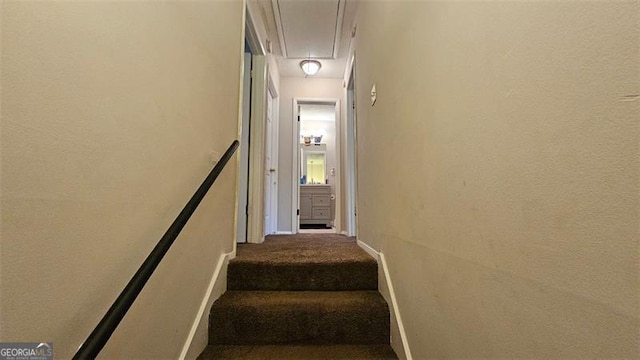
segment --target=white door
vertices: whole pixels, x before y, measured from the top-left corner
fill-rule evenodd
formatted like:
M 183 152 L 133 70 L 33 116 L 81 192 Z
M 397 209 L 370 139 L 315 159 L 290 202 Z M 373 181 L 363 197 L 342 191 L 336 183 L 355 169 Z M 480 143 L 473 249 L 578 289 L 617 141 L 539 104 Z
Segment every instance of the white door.
M 278 145 L 274 144 L 273 137 L 274 132 L 273 99 L 271 92 L 268 92 L 267 99 L 267 111 L 265 135 L 265 207 L 264 212 L 265 216 L 264 223 L 264 233 L 267 235 L 275 233 L 275 228 L 273 223 L 272 204 L 276 193 L 274 190 L 274 183 L 276 185 L 277 177 L 273 159 L 273 147 Z
M 293 184 L 294 184 L 295 207 L 292 209 L 294 214 L 293 233 L 296 234 L 300 232 L 300 221 L 299 223 L 300 215 L 300 179 L 302 176 L 302 150 L 300 146 L 300 141 L 301 137 L 300 130 L 300 107 L 296 100 L 295 104 L 294 123 L 295 133 L 293 145 L 294 144 L 293 152 L 295 155 L 296 173 L 297 175 Z

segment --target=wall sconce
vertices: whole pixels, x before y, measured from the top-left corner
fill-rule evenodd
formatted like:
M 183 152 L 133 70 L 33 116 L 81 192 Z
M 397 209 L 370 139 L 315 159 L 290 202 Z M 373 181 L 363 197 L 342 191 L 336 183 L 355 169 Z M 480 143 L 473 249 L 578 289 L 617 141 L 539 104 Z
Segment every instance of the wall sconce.
M 320 69 L 321 68 L 321 64 L 319 61 L 315 60 L 304 60 L 300 62 L 300 66 L 304 73 L 308 76 L 312 76 L 316 74 Z

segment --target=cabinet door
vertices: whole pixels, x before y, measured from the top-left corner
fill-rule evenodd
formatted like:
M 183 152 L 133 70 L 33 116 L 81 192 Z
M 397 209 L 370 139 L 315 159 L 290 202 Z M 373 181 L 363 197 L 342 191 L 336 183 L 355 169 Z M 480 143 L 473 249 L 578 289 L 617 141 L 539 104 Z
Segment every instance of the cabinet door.
M 301 220 L 306 219 L 310 219 L 312 216 L 312 195 L 302 195 L 301 193 L 300 202 L 300 218 Z

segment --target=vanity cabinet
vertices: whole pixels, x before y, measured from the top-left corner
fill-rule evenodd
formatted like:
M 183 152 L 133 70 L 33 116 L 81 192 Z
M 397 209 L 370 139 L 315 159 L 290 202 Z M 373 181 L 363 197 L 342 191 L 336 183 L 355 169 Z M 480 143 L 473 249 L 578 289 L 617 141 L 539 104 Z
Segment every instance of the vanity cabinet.
M 333 219 L 333 212 L 331 206 L 331 189 L 329 185 L 300 185 L 300 224 L 324 224 L 328 227 L 331 226 Z

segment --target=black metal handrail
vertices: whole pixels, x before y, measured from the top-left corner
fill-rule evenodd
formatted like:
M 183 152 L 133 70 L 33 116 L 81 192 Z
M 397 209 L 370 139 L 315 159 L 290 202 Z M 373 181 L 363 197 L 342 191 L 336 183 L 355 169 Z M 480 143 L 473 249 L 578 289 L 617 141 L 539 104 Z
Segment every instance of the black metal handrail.
M 155 247 L 98 324 L 76 353 L 72 359 L 94 359 L 102 349 L 113 333 L 141 291 L 152 274 L 208 191 L 238 147 L 239 141 L 235 139 L 209 174 L 174 221 Z

